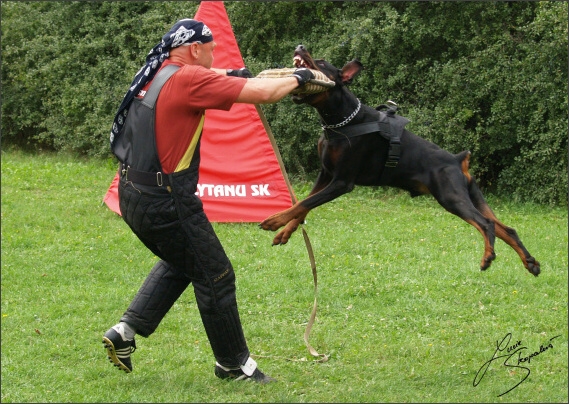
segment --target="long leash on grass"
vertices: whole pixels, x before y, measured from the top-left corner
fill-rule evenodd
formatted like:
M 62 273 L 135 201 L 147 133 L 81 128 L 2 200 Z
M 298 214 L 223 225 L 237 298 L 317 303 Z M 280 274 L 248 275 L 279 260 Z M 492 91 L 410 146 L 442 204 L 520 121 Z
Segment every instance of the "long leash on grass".
M 304 333 L 304 342 L 310 354 L 317 358 L 316 362 L 325 362 L 329 360 L 329 355 L 318 353 L 312 346 L 309 341 L 310 333 L 316 317 L 317 307 L 317 294 L 318 290 L 317 285 L 317 270 L 312 246 L 308 235 L 302 223 L 300 225 L 305 243 L 311 266 L 314 286 L 314 301 L 311 315 Z M 255 105 L 256 109 L 270 140 L 282 173 L 290 195 L 292 203 L 295 204 L 297 200 L 290 182 L 274 137 L 262 110 L 259 105 Z

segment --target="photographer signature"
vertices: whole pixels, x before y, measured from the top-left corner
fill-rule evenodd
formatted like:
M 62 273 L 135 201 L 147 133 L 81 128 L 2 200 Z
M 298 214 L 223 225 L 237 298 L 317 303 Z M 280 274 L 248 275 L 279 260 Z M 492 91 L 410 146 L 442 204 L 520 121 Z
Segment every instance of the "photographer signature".
M 551 342 L 560 335 L 550 338 L 548 343 L 540 345 L 539 350 L 525 356 L 526 352 L 522 353 L 528 347 L 522 346 L 522 340 L 512 341 L 512 334 L 508 333 L 501 341 L 496 341 L 496 349 L 491 359 L 484 363 L 475 376 L 473 383 L 474 387 L 478 386 L 484 376 L 492 363 L 499 359 L 504 358 L 502 365 L 508 368 L 520 369 L 524 373 L 522 379 L 516 384 L 508 390 L 497 396 L 499 397 L 506 394 L 514 389 L 527 379 L 531 372 L 529 368 L 521 365 L 530 364 L 531 359 L 554 347 Z M 500 353 L 504 354 L 498 355 Z

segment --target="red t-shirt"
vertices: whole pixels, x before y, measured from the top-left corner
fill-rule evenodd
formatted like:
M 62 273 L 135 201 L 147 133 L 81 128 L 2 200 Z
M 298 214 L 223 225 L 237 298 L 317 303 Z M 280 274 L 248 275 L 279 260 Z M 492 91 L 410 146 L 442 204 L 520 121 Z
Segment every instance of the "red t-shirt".
M 229 110 L 232 106 L 246 83 L 246 79 L 242 78 L 220 75 L 202 66 L 182 65 L 164 85 L 157 100 L 155 128 L 157 150 L 164 174 L 174 172 L 189 146 L 204 114 L 206 109 Z M 166 60 L 161 67 L 162 68 L 173 62 Z M 150 83 L 145 86 L 143 90 L 148 90 Z

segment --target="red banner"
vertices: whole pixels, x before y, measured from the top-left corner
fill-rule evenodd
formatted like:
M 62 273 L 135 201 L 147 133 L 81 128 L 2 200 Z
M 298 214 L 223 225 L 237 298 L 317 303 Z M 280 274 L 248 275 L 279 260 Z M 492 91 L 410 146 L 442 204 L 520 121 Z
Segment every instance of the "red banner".
M 254 104 L 235 104 L 230 111 L 207 110 L 201 142 L 201 156 L 200 175 L 197 194 L 203 202 L 205 212 L 211 222 L 258 222 L 279 211 L 286 209 L 292 205 L 291 197 L 274 150 L 265 127 Z M 213 68 L 230 68 L 237 69 L 243 67 L 244 63 L 223 2 L 213 1 L 202 1 L 194 18 L 203 22 L 211 29 L 217 46 L 214 53 Z M 117 185 L 118 181 L 118 174 L 113 181 L 104 199 L 109 208 L 119 214 Z

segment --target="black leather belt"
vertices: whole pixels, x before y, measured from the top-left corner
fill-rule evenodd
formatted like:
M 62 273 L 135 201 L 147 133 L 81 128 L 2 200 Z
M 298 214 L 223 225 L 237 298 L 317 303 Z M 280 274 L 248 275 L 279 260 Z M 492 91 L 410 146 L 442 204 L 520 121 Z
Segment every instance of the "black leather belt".
M 154 186 L 169 186 L 170 184 L 168 175 L 161 172 L 149 172 L 139 171 L 134 169 L 130 167 L 122 168 L 121 174 L 125 177 L 125 180 L 131 182 L 136 183 L 141 185 Z

